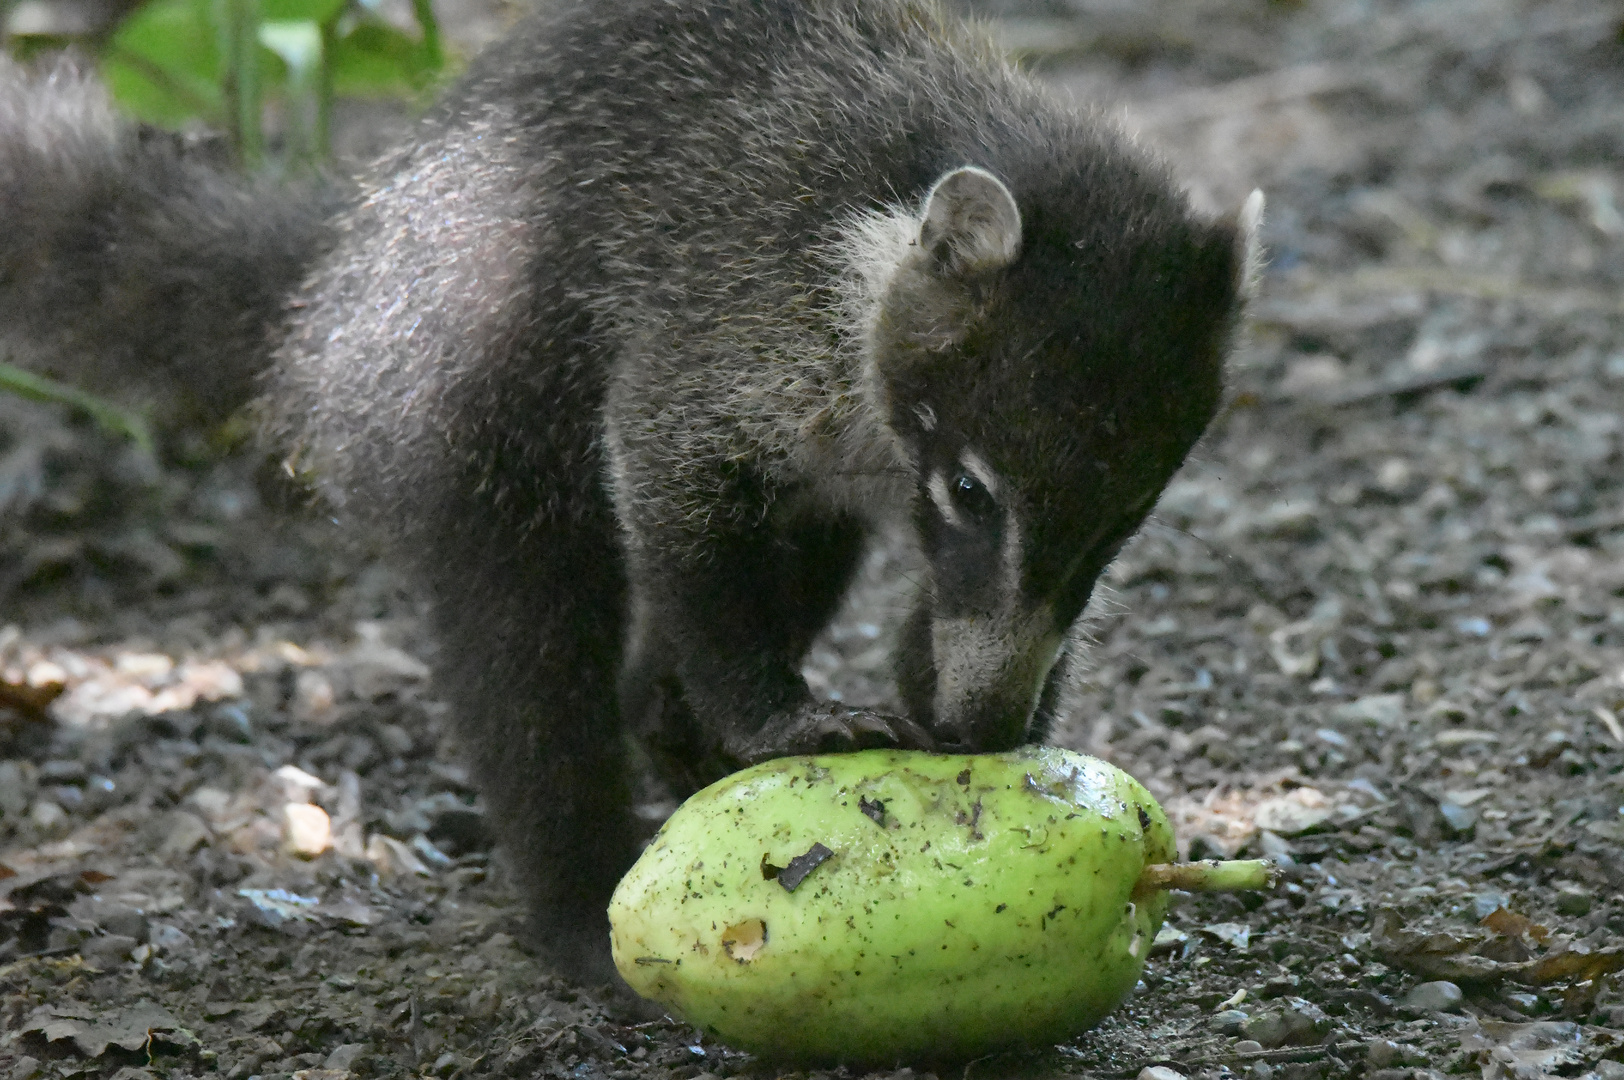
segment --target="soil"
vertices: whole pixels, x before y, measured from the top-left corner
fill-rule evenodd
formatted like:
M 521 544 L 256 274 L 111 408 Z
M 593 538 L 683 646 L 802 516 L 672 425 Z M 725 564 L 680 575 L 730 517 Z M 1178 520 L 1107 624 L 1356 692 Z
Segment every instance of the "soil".
M 1289 874 L 1272 894 L 1177 898 L 1137 992 L 1100 1027 L 1065 1044 L 933 1068 L 942 1076 L 1278 1077 L 1624 1076 L 1624 521 L 1624 7 L 1590 0 L 1055 2 L 996 9 L 1004 39 L 1047 78 L 1126 117 L 1218 209 L 1265 189 L 1268 255 L 1251 343 L 1235 361 L 1228 408 L 1109 576 L 1092 628 L 1094 664 L 1055 740 L 1127 767 L 1164 802 L 1189 856 L 1251 852 L 1279 859 Z M 644 1022 L 597 988 L 569 986 L 526 953 L 524 924 L 426 675 L 433 651 L 407 583 L 286 489 L 264 462 L 176 435 L 161 466 L 67 412 L 0 397 L 0 1078 L 312 1080 L 410 1076 L 713 1077 L 786 1075 L 668 1018 Z M 810 666 L 814 686 L 850 698 L 884 693 L 872 670 L 884 642 L 856 613 L 824 640 Z M 926 1076 L 929 1063 L 903 1062 L 891 1076 Z

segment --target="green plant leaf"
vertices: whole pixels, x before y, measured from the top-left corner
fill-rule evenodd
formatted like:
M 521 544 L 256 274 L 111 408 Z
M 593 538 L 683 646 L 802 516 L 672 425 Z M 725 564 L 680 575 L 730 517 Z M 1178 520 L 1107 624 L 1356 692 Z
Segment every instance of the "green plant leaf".
M 116 101 L 136 117 L 159 125 L 176 126 L 196 116 L 218 125 L 223 105 L 220 90 L 220 60 L 209 0 L 150 0 L 124 21 L 107 44 L 102 73 Z
M 346 9 L 346 0 L 261 0 L 261 14 L 266 23 L 286 21 L 309 21 L 319 26 L 335 20 Z
M 426 87 L 438 73 L 439 65 L 432 62 L 419 40 L 389 25 L 370 19 L 364 19 L 335 41 L 331 57 L 333 85 L 336 93 L 357 96 L 378 96 L 409 95 Z

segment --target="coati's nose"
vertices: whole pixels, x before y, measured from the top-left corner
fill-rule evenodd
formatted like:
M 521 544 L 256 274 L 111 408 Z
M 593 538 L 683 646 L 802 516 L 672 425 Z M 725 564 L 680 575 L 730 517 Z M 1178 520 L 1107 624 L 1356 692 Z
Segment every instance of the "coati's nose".
M 1025 742 L 1032 710 L 1028 707 L 1023 711 L 1014 702 L 1015 708 L 1000 708 L 988 707 L 977 710 L 976 714 L 957 718 L 949 724 L 932 729 L 940 750 L 947 753 L 971 753 L 996 752 L 1014 748 Z
M 1044 682 L 1058 653 L 1061 639 L 1044 620 L 1030 616 L 1023 617 L 938 618 L 931 621 L 936 680 L 931 720 L 931 731 L 944 745 L 975 752 L 1005 750 L 1023 743 Z

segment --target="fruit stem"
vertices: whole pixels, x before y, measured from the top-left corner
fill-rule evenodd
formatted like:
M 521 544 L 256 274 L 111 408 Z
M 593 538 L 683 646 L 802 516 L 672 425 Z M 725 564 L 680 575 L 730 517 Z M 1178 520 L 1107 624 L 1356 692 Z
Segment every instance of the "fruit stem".
M 1157 891 L 1172 889 L 1196 892 L 1223 892 L 1266 889 L 1272 887 L 1280 873 L 1278 866 L 1269 860 L 1249 860 L 1229 861 L 1205 860 L 1191 863 L 1146 865 L 1133 890 L 1135 897 L 1146 896 Z

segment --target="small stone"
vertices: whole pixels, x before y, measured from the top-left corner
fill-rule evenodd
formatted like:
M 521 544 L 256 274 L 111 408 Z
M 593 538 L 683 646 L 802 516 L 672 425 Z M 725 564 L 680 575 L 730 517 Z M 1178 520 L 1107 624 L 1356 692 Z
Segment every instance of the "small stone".
M 1262 829 L 1258 834 L 1257 843 L 1262 855 L 1268 858 L 1278 860 L 1283 857 L 1289 858 L 1295 854 L 1295 850 L 1289 841 L 1277 834 L 1267 829 Z
M 1244 951 L 1248 948 L 1250 935 L 1250 926 L 1243 923 L 1226 922 L 1210 924 L 1201 927 L 1202 932 L 1230 946 L 1238 951 Z
M 1261 1052 L 1264 1048 L 1262 1044 L 1254 1039 L 1240 1039 L 1232 1046 L 1232 1052 L 1236 1054 L 1248 1054 Z
M 1378 1069 L 1387 1068 L 1400 1059 L 1401 1053 L 1398 1044 L 1389 1040 L 1376 1039 L 1369 1042 L 1366 1048 L 1366 1055 L 1367 1063 L 1373 1068 Z
M 192 937 L 172 924 L 154 924 L 148 934 L 148 944 L 158 951 L 170 956 L 177 956 L 191 950 L 193 946 Z
M 332 842 L 331 822 L 325 810 L 315 804 L 290 802 L 284 805 L 285 829 L 288 847 L 296 855 L 307 858 L 314 858 L 328 849 Z
M 1503 994 L 1503 1000 L 1514 1009 L 1526 1015 L 1531 1015 L 1538 1012 L 1542 1003 L 1540 998 L 1537 994 L 1517 991 L 1511 991 Z
M 1592 896 L 1580 889 L 1560 889 L 1556 901 L 1556 908 L 1559 913 L 1570 916 L 1583 916 L 1590 912 L 1592 905 Z
M 206 732 L 229 742 L 240 743 L 247 743 L 252 740 L 253 730 L 251 721 L 245 708 L 238 703 L 229 702 L 215 705 L 205 713 L 203 727 Z
M 68 815 L 60 805 L 48 799 L 41 798 L 35 800 L 29 815 L 36 825 L 42 829 L 48 830 L 53 828 L 66 819 Z
M 88 778 L 86 767 L 82 762 L 75 760 L 49 760 L 40 765 L 38 772 L 38 782 L 42 784 L 83 784 Z
M 129 959 L 133 951 L 139 944 L 135 938 L 123 935 L 109 934 L 88 938 L 82 943 L 79 950 L 86 963 L 104 970 L 115 967 Z
M 1334 808 L 1325 795 L 1317 789 L 1305 786 L 1294 789 L 1286 794 L 1263 801 L 1254 809 L 1254 822 L 1260 829 L 1273 833 L 1278 837 L 1290 837 L 1304 834 L 1320 827 L 1332 816 Z
M 1293 1009 L 1272 1011 L 1250 1018 L 1241 1025 L 1240 1033 L 1267 1048 L 1275 1048 L 1290 1044 L 1299 1045 L 1317 1040 L 1314 1019 Z
M 1401 1007 L 1421 1012 L 1450 1012 L 1458 1010 L 1465 998 L 1459 986 L 1452 982 L 1440 980 L 1421 983 L 1410 990 L 1400 1002 Z
M 168 856 L 185 856 L 211 841 L 211 832 L 200 818 L 188 812 L 176 810 L 167 815 L 164 825 L 163 839 L 159 845 L 159 853 Z
M 1212 1016 L 1211 1027 L 1218 1033 L 1231 1036 L 1239 1034 L 1243 1026 L 1249 1018 L 1249 1013 L 1236 1009 L 1227 1009 Z
M 379 740 L 391 754 L 400 758 L 410 754 L 414 747 L 414 742 L 411 736 L 404 728 L 394 724 L 379 724 L 375 729 L 375 733 Z
M 1477 811 L 1446 799 L 1438 804 L 1438 813 L 1443 822 L 1446 835 L 1451 839 L 1467 837 L 1475 828 L 1477 821 Z
M 91 775 L 83 788 L 84 809 L 91 814 L 99 814 L 109 809 L 116 803 L 118 794 L 115 781 L 105 776 Z
M 432 876 L 431 872 L 408 845 L 395 838 L 375 832 L 368 840 L 365 849 L 366 858 L 383 874 L 402 874 L 407 873 L 425 877 Z
M 36 785 L 30 771 L 25 773 L 22 762 L 14 760 L 0 761 L 0 817 L 19 817 L 26 811 L 33 797 Z M 31 1058 L 18 1060 L 36 1061 L 34 1068 L 38 1068 L 38 1062 Z
M 1137 1076 L 1135 1080 L 1186 1080 L 1184 1074 L 1165 1066 L 1145 1066 Z
M 1271 1080 L 1274 1071 L 1272 1066 L 1267 1062 L 1263 1061 L 1253 1062 L 1246 1072 L 1247 1080 Z
M 1484 892 L 1473 896 L 1473 915 L 1480 921 L 1501 907 L 1510 909 L 1511 899 L 1503 893 L 1495 892 Z
M 1608 1059 L 1604 1059 L 1596 1063 L 1593 1073 L 1599 1080 L 1624 1080 L 1624 1062 Z
M 43 1069 L 42 1063 L 38 1059 L 25 1055 L 14 1060 L 9 1076 L 10 1080 L 31 1080 L 42 1073 Z
M 1404 721 L 1406 710 L 1406 698 L 1401 692 L 1366 696 L 1336 707 L 1331 714 L 1334 720 L 1347 723 L 1364 723 L 1382 727 L 1393 727 Z
M 96 913 L 96 923 L 110 935 L 120 935 L 127 936 L 138 941 L 146 939 L 148 931 L 148 920 L 140 910 L 120 904 L 110 904 Z
M 339 1046 L 329 1053 L 321 1067 L 327 1070 L 348 1071 L 352 1070 L 356 1059 L 366 1052 L 367 1046 L 363 1043 L 347 1043 Z
M 1152 943 L 1150 955 L 1154 956 L 1169 953 L 1182 948 L 1189 940 L 1188 934 L 1171 926 L 1164 925 L 1158 932 Z

